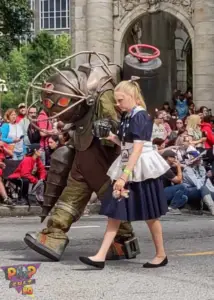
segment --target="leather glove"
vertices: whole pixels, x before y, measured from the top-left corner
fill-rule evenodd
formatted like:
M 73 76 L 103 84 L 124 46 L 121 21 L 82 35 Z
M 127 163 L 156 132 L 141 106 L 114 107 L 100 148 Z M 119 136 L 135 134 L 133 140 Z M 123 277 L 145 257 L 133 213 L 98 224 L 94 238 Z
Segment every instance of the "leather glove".
M 92 132 L 95 137 L 102 138 L 108 137 L 110 133 L 112 127 L 111 120 L 105 119 L 100 119 L 102 120 L 98 120 L 93 123 L 93 127 Z

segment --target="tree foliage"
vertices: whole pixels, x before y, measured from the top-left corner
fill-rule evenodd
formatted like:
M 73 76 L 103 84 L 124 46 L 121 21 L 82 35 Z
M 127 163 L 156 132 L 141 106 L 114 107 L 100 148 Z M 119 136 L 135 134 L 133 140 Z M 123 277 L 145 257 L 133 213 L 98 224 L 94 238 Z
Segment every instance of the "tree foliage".
M 33 19 L 33 13 L 30 8 L 28 0 L 0 0 L 0 31 L 1 35 L 0 40 L 0 56 L 5 58 L 10 51 L 14 46 L 19 47 L 20 45 L 20 41 L 21 37 L 26 36 L 30 36 L 31 32 L 30 27 L 31 29 L 31 23 Z
M 31 43 L 23 45 L 19 48 L 15 47 L 10 52 L 7 59 L 3 60 L 0 60 L 0 78 L 5 79 L 7 83 L 8 93 L 3 95 L 3 108 L 13 107 L 17 107 L 17 104 L 24 101 L 26 92 L 29 84 L 38 72 L 39 72 L 48 65 L 54 62 L 56 59 L 63 58 L 71 54 L 71 40 L 69 35 L 64 34 L 55 38 L 54 36 L 47 32 L 40 32 Z

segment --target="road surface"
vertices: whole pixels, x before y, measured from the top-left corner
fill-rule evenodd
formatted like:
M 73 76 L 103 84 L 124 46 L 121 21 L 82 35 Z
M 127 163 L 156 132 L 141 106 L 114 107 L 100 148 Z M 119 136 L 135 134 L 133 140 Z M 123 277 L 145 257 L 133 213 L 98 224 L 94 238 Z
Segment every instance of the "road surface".
M 0 238 L 0 267 L 33 263 L 41 263 L 40 267 L 34 277 L 37 283 L 33 286 L 35 299 L 44 300 L 102 300 L 182 300 L 214 300 L 214 217 L 204 216 L 184 215 L 180 216 L 167 216 L 162 219 L 165 243 L 170 264 L 166 267 L 154 270 L 143 269 L 141 265 L 154 256 L 154 250 L 147 227 L 143 222 L 133 223 L 136 235 L 140 238 L 141 253 L 135 260 L 107 262 L 105 269 L 101 271 L 88 269 L 78 261 L 78 256 L 94 254 L 100 244 L 105 229 L 106 219 L 100 216 L 83 217 L 69 232 L 70 242 L 61 262 L 51 262 L 27 248 L 23 241 L 23 237 L 27 231 L 34 231 L 42 228 L 38 218 L 34 217 L 16 218 L 0 218 L 1 233 Z M 0 274 L 1 299 L 17 300 L 23 299 L 23 295 L 17 293 L 15 289 L 9 289 L 9 281 L 5 280 L 3 270 Z

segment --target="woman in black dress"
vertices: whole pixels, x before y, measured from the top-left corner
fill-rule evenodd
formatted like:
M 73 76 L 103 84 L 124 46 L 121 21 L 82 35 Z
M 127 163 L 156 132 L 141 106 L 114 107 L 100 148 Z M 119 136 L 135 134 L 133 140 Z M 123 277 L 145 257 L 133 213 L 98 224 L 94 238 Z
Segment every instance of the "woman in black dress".
M 107 139 L 121 146 L 121 154 L 112 165 L 109 170 L 108 174 L 112 180 L 113 184 L 106 193 L 102 201 L 100 214 L 108 216 L 108 222 L 106 231 L 102 245 L 97 254 L 91 257 L 79 257 L 80 261 L 88 265 L 96 267 L 100 269 L 104 268 L 107 253 L 117 233 L 121 220 L 126 221 L 134 221 L 145 220 L 150 230 L 156 250 L 156 255 L 152 261 L 145 264 L 144 267 L 149 268 L 155 268 L 166 265 L 168 261 L 163 244 L 162 227 L 158 218 L 163 215 L 168 211 L 167 203 L 164 194 L 164 190 L 160 177 L 170 168 L 165 161 L 152 146 L 151 138 L 153 125 L 151 119 L 146 110 L 146 106 L 141 94 L 139 86 L 135 81 L 122 81 L 115 89 L 115 98 L 118 106 L 124 112 L 117 135 L 111 133 Z

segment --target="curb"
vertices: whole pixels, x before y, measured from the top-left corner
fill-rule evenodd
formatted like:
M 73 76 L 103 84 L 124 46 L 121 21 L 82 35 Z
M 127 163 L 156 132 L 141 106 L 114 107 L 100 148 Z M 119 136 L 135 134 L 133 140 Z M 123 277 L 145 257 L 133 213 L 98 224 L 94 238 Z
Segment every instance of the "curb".
M 40 206 L 31 206 L 30 211 L 28 206 L 17 206 L 10 208 L 11 207 L 0 206 L 0 218 L 9 217 L 17 217 L 34 216 L 38 216 L 41 214 L 42 210 Z M 91 203 L 93 204 L 88 204 L 83 215 L 85 216 L 90 215 L 95 215 L 99 214 L 100 208 L 100 203 Z M 211 214 L 207 211 L 203 211 L 203 213 L 201 213 L 197 210 L 192 210 L 185 208 L 181 209 L 182 215 L 209 215 Z
M 17 217 L 34 216 L 38 216 L 41 214 L 42 210 L 40 206 L 31 206 L 29 211 L 29 207 L 27 206 L 15 206 L 11 208 L 11 207 L 0 206 L 0 218 L 7 217 Z M 91 215 L 96 214 L 98 214 L 100 209 L 100 205 L 99 203 L 95 203 L 93 204 L 89 204 L 86 209 L 87 210 L 87 214 Z

